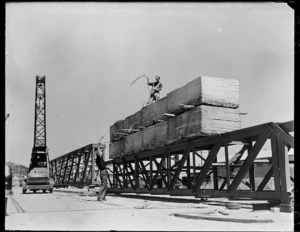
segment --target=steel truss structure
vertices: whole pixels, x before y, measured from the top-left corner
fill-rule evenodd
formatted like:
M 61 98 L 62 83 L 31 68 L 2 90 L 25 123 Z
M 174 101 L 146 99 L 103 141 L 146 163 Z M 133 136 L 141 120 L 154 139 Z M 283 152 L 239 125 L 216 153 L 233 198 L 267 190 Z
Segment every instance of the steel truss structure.
M 288 151 L 294 147 L 294 121 L 283 123 L 268 123 L 217 135 L 195 139 L 157 149 L 113 159 L 106 162 L 109 172 L 109 193 L 117 193 L 159 194 L 202 197 L 222 197 L 255 199 L 279 201 L 283 204 L 290 204 L 294 179 L 290 172 L 290 165 L 294 165 L 289 160 Z M 90 144 L 51 161 L 52 170 L 55 176 L 55 186 L 62 186 L 70 185 L 83 186 L 98 183 L 94 180 L 100 172 L 95 164 L 95 158 L 96 144 Z M 271 155 L 263 160 L 259 159 L 259 154 L 266 145 L 270 145 Z M 266 170 L 258 175 L 256 170 L 262 165 L 266 165 Z
M 99 144 L 90 144 L 88 145 L 73 151 L 67 154 L 54 159 L 50 162 L 54 180 L 55 182 L 54 187 L 64 186 L 74 186 L 81 187 L 97 183 L 95 179 L 99 173 L 99 170 L 96 164 L 95 166 L 96 152 Z M 100 147 L 105 152 L 105 144 L 101 144 Z
M 40 77 L 36 75 L 36 81 L 35 102 L 35 111 L 34 138 L 34 151 L 37 150 L 41 150 L 46 151 L 46 116 L 45 118 L 46 112 L 46 95 L 45 80 L 45 76 Z
M 289 204 L 292 193 L 291 188 L 294 180 L 291 176 L 288 152 L 291 148 L 294 148 L 294 139 L 293 135 L 294 127 L 294 121 L 283 123 L 269 123 L 226 133 L 188 141 L 179 144 L 167 146 L 163 148 L 144 152 L 128 156 L 124 156 L 107 162 L 112 165 L 111 187 L 108 192 L 121 193 L 160 194 L 202 197 L 225 197 L 232 198 L 236 197 L 241 198 L 273 200 Z M 269 143 L 272 155 L 266 159 L 265 164 L 267 164 L 268 170 L 258 176 L 255 170 L 262 164 L 261 160 L 257 158 L 259 153 L 267 142 Z M 241 149 L 232 156 L 229 152 L 238 145 Z M 178 182 L 183 184 L 182 188 L 178 188 Z M 223 157 L 224 162 L 218 162 Z M 202 155 L 206 152 L 206 156 Z

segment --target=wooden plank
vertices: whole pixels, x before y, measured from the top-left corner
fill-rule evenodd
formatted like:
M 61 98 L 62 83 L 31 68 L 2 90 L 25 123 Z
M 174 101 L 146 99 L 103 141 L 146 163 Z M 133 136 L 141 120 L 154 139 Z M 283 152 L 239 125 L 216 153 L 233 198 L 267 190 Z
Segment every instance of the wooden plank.
M 204 77 L 199 77 L 189 82 L 185 85 L 172 91 L 167 94 L 167 101 L 168 113 L 173 113 L 177 114 L 181 113 L 186 110 L 182 105 L 192 105 L 197 106 L 201 104 L 205 104 L 217 106 L 234 108 L 238 108 L 239 104 L 239 83 L 237 80 L 231 79 L 211 77 L 206 77 L 202 76 Z
M 139 132 L 134 133 L 125 137 L 125 145 L 124 152 L 126 155 L 130 154 L 134 154 L 139 152 L 143 150 L 143 131 L 139 131 Z
M 158 122 L 158 120 L 162 120 L 166 118 L 162 115 L 165 113 L 168 113 L 167 108 L 167 98 L 165 97 L 152 104 L 150 104 L 142 108 L 141 117 L 142 126 L 148 127 Z
M 109 158 L 112 159 L 119 157 L 122 157 L 122 154 L 124 154 L 125 145 L 125 141 L 123 138 L 122 140 L 111 142 L 109 145 Z
M 124 126 L 124 120 L 120 120 L 114 123 L 114 124 L 110 126 L 110 142 L 112 142 L 117 140 L 121 137 L 116 134 L 117 133 L 124 133 L 124 131 L 122 129 L 126 128 Z

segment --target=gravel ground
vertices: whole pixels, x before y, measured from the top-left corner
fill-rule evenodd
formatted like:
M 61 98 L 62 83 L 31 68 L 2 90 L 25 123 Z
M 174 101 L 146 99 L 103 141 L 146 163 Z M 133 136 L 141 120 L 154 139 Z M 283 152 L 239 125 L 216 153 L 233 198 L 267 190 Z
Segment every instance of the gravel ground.
M 5 225 L 7 230 L 78 230 L 82 231 L 91 230 L 118 230 L 183 231 L 293 231 L 293 213 L 288 213 L 272 212 L 268 210 L 253 211 L 250 207 L 244 207 L 238 210 L 227 210 L 222 204 L 214 205 L 210 205 L 204 202 L 200 203 L 196 200 L 189 202 L 168 202 L 111 196 L 107 195 L 107 201 L 103 202 L 98 202 L 95 195 L 90 197 L 86 194 L 81 194 L 87 190 L 68 189 L 56 190 L 51 194 L 45 194 L 41 193 L 33 194 L 21 194 L 21 190 L 16 189 L 13 198 L 19 206 L 18 208 L 11 198 L 8 203 L 8 211 L 9 215 L 5 219 Z M 174 216 L 175 213 L 205 215 L 211 217 L 223 217 L 261 219 L 270 219 L 274 221 L 270 223 L 251 223 L 229 222 L 182 218 Z M 229 213 L 229 215 L 223 215 L 218 211 L 224 211 Z

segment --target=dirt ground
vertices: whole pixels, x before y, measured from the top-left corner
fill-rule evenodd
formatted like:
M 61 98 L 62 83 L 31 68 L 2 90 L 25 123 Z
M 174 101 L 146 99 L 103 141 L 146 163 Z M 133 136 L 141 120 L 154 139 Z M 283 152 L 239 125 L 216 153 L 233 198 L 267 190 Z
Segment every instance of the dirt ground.
M 15 188 L 13 198 L 8 201 L 8 215 L 5 219 L 5 230 L 78 230 L 82 231 L 91 230 L 119 230 L 182 231 L 293 231 L 294 219 L 293 213 L 272 212 L 268 210 L 253 211 L 251 205 L 243 204 L 241 209 L 237 210 L 228 210 L 224 205 L 225 200 L 219 199 L 215 201 L 200 202 L 199 200 L 182 198 L 177 201 L 172 201 L 166 202 L 149 198 L 141 199 L 108 195 L 106 202 L 98 202 L 95 196 L 84 194 L 87 190 L 65 189 L 57 189 L 51 194 L 35 193 L 21 194 L 21 189 Z M 213 218 L 220 217 L 224 218 L 257 219 L 263 219 L 272 220 L 272 222 L 262 223 L 251 223 L 218 221 L 199 219 L 188 219 L 174 216 L 177 214 L 194 214 Z M 227 215 L 220 214 L 220 211 L 230 213 Z

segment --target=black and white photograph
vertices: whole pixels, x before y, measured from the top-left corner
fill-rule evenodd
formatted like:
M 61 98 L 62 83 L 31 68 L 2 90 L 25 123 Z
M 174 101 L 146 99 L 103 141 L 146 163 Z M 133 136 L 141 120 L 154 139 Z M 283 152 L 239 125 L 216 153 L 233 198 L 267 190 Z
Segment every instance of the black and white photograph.
M 4 230 L 49 231 L 294 231 L 295 224 L 294 195 L 294 147 L 295 13 L 291 4 L 280 2 L 11 2 L 5 4 L 5 211 Z

